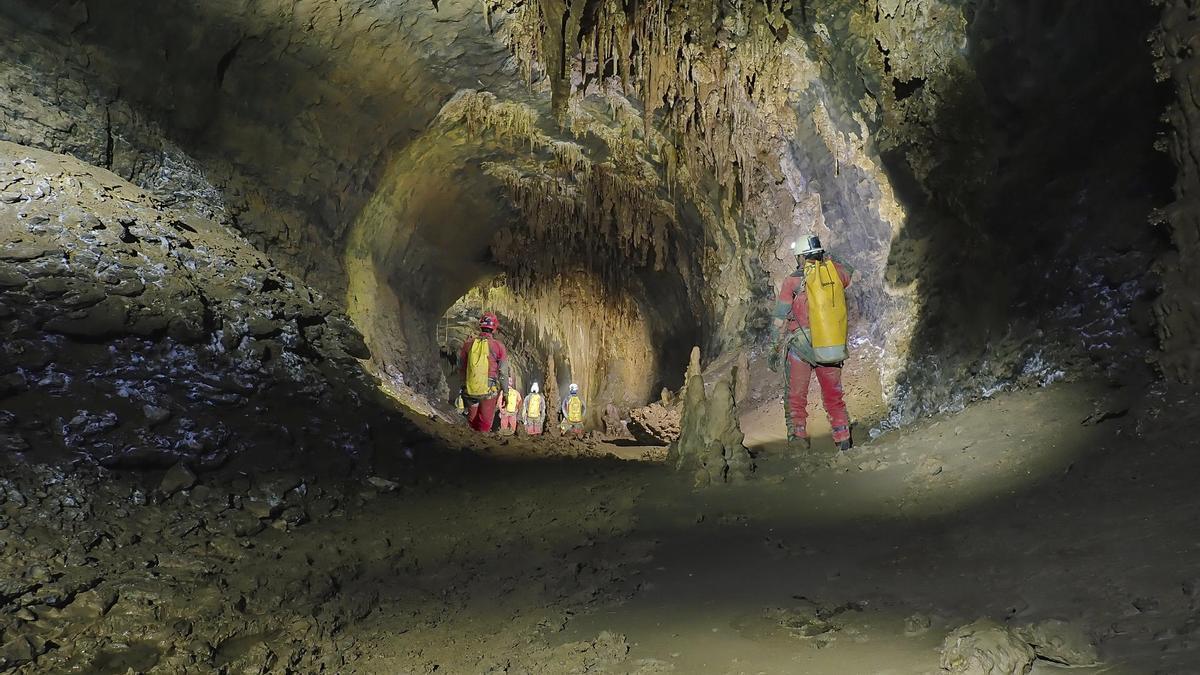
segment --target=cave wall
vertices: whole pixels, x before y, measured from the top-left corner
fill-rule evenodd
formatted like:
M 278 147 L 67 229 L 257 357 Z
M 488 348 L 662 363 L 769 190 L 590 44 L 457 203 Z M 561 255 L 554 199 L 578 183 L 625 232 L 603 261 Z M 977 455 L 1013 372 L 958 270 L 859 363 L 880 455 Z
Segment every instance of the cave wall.
M 1144 224 L 1160 197 L 1166 169 L 1153 150 L 1162 98 L 1152 79 L 1145 39 L 1156 23 L 1156 10 L 1148 3 L 1126 3 L 1115 9 L 1090 3 L 908 2 L 882 1 L 863 4 L 820 2 L 806 4 L 813 45 L 850 118 L 863 120 L 871 135 L 867 151 L 879 160 L 904 211 L 888 247 L 884 288 L 891 294 L 906 292 L 916 301 L 885 318 L 892 325 L 910 324 L 908 343 L 890 342 L 884 357 L 897 367 L 888 424 L 899 424 L 935 410 L 952 408 L 1012 385 L 1033 385 L 1098 371 L 1115 375 L 1144 370 L 1151 320 L 1146 308 L 1154 286 L 1150 262 L 1163 246 Z
M 365 344 L 337 302 L 276 266 L 235 231 L 187 207 L 167 203 L 105 170 L 66 156 L 0 141 L 0 382 L 0 450 L 39 462 L 86 461 L 117 469 L 164 469 L 180 461 L 194 470 L 305 466 L 321 471 L 365 470 L 371 463 L 376 440 L 410 434 L 407 424 L 389 417 L 357 361 L 367 355 Z
M 1144 39 L 1159 18 L 1148 2 L 1130 2 L 1111 12 L 1082 1 L 1055 5 L 956 0 L 814 0 L 797 5 L 699 0 L 626 6 L 614 1 L 443 3 L 162 2 L 147 8 L 115 0 L 20 1 L 0 7 L 1 74 L 12 95 L 0 102 L 0 137 L 80 156 L 175 201 L 201 204 L 304 279 L 340 298 L 372 348 L 374 372 L 403 373 L 407 382 L 436 395 L 444 384 L 437 362 L 436 321 L 457 297 L 499 275 L 520 295 L 581 271 L 599 282 L 603 301 L 633 301 L 657 344 L 701 344 L 707 361 L 763 340 L 774 289 L 794 265 L 787 243 L 813 230 L 859 271 L 852 293 L 855 344 L 883 353 L 881 378 L 898 422 L 1002 388 L 1097 370 L 1119 371 L 1145 357 L 1149 268 L 1165 242 L 1138 234 L 1163 173 L 1151 150 L 1159 110 Z M 1164 371 L 1185 372 L 1191 360 L 1187 256 L 1161 258 L 1167 292 L 1157 306 Z M 1182 40 L 1189 22 L 1170 6 L 1164 16 L 1164 67 L 1186 78 Z M 1179 207 L 1169 212 L 1181 252 L 1191 246 Z M 1013 259 L 1043 274 L 1014 274 Z M 652 379 L 666 382 L 662 357 Z
M 149 4 L 99 0 L 69 2 L 17 1 L 0 8 L 0 24 L 8 37 L 4 61 L 17 96 L 2 129 L 5 138 L 78 155 L 144 185 L 150 167 L 163 163 L 164 145 L 177 146 L 195 158 L 208 180 L 219 190 L 233 220 L 260 248 L 332 292 L 345 287 L 341 272 L 324 252 L 338 243 L 375 186 L 389 155 L 423 131 L 459 81 L 492 80 L 505 61 L 473 6 L 448 2 L 436 10 L 428 3 L 414 3 L 402 13 L 374 2 L 161 2 Z M 105 151 L 109 137 L 117 147 L 112 158 Z M 67 120 L 80 119 L 79 129 L 68 129 Z M 51 120 L 50 128 L 30 120 Z
M 1157 335 L 1162 352 L 1157 359 L 1158 367 L 1172 380 L 1188 383 L 1195 382 L 1200 373 L 1200 209 L 1200 133 L 1195 132 L 1200 119 L 1200 56 L 1195 51 L 1200 32 L 1196 3 L 1184 0 L 1163 2 L 1161 30 L 1155 34 L 1158 74 L 1161 79 L 1170 79 L 1175 96 L 1166 114 L 1174 130 L 1164 137 L 1162 145 L 1177 167 L 1173 201 L 1162 210 L 1160 218 L 1168 229 L 1173 247 L 1158 260 L 1158 267 L 1163 291 L 1154 308 L 1157 324 Z

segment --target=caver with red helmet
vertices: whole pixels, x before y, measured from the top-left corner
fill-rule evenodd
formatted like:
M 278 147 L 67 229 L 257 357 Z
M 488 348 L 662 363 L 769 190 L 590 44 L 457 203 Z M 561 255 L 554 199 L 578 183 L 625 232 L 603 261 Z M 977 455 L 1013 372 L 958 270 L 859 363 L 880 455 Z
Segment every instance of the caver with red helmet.
M 465 397 L 468 407 L 468 423 L 473 429 L 486 432 L 491 430 L 500 392 L 508 391 L 509 367 L 506 347 L 493 335 L 499 328 L 499 320 L 493 312 L 486 312 L 480 318 L 478 335 L 465 340 L 459 355 L 460 369 L 464 381 Z
M 479 323 L 480 330 L 491 333 L 498 331 L 499 327 L 499 320 L 496 314 L 490 312 L 486 312 L 481 317 Z

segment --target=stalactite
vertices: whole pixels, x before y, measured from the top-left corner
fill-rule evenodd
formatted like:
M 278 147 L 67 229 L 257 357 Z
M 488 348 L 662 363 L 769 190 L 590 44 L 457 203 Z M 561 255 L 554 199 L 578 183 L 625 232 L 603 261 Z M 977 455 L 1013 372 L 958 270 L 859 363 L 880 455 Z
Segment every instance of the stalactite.
M 780 6 L 762 0 L 724 5 L 714 0 L 678 0 L 627 5 L 619 0 L 602 0 L 577 52 L 580 83 L 603 82 L 611 69 L 626 91 L 631 85 L 639 92 L 643 107 L 644 134 L 649 137 L 658 110 L 665 110 L 664 122 L 677 138 L 678 150 L 671 153 L 670 162 L 682 160 L 690 164 L 692 176 L 713 175 L 722 191 L 721 211 L 728 216 L 736 208 L 735 197 L 750 185 L 759 150 L 792 124 L 781 85 L 790 79 L 787 30 L 788 20 Z M 517 24 L 529 20 L 523 11 L 504 0 L 492 4 L 492 12 L 507 11 Z M 533 54 L 523 43 L 508 43 L 519 61 Z M 545 69 L 563 68 L 562 57 L 543 54 Z M 572 19 L 573 8 L 546 0 Z M 677 170 L 668 166 L 668 182 L 674 184 Z M 553 108 L 560 112 L 566 105 L 556 100 Z M 556 41 L 556 50 L 570 46 Z M 546 11 L 542 21 L 554 18 Z
M 466 89 L 457 93 L 439 112 L 439 120 L 447 124 L 464 124 L 469 133 L 476 135 L 490 131 L 500 141 L 511 145 L 517 143 L 528 144 L 531 150 L 549 145 L 552 141 L 537 128 L 538 113 L 526 104 L 499 100 L 493 93 Z

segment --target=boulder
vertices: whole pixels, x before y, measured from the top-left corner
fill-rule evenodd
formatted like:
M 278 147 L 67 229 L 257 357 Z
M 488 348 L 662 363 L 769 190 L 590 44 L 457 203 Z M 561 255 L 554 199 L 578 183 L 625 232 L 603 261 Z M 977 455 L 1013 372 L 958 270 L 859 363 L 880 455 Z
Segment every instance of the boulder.
M 1064 665 L 1073 667 L 1094 666 L 1099 663 L 1099 656 L 1095 645 L 1085 632 L 1077 625 L 1061 620 L 1051 619 L 1039 623 L 1021 627 L 1015 633 L 1031 646 L 1038 657 Z
M 276 334 L 282 329 L 282 323 L 269 318 L 261 316 L 254 316 L 249 319 L 247 323 L 247 333 L 254 337 L 264 337 Z
M 637 441 L 645 445 L 668 445 L 673 442 L 679 437 L 680 425 L 680 414 L 678 410 L 667 407 L 659 403 L 654 404 L 631 410 L 628 429 Z
M 53 256 L 61 257 L 64 254 L 62 250 L 48 247 L 36 244 L 13 244 L 0 248 L 0 261 L 19 262 L 25 262 L 44 257 Z
M 167 471 L 159 485 L 159 490 L 163 495 L 168 496 L 172 495 L 178 491 L 187 489 L 193 486 L 196 482 L 196 475 L 181 462 L 178 462 Z
M 27 282 L 27 277 L 14 267 L 5 266 L 0 268 L 0 288 L 19 288 L 24 286 Z
M 1025 675 L 1031 671 L 1036 655 L 1032 647 L 1010 629 L 992 620 L 981 619 L 952 631 L 944 641 L 940 667 L 951 673 L 967 675 Z

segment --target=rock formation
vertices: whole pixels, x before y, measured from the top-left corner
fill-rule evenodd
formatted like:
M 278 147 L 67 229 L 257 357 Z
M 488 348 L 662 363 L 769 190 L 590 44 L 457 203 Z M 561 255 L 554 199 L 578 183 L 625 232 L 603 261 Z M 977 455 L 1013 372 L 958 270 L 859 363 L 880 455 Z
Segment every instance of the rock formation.
M 991 620 L 981 619 L 951 632 L 944 641 L 941 663 L 942 669 L 951 673 L 977 675 L 1025 675 L 1031 671 L 1035 656 L 1033 648 L 1007 628 Z
M 344 672 L 357 649 L 340 631 L 384 604 L 377 583 L 429 561 L 400 561 L 407 523 L 345 539 L 346 510 L 436 479 L 422 462 L 470 462 L 448 448 L 503 454 L 541 441 L 469 436 L 450 407 L 458 348 L 484 308 L 500 313 L 519 382 L 543 382 L 549 435 L 557 437 L 561 385 L 579 383 L 592 426 L 616 431 L 622 410 L 637 441 L 664 446 L 686 482 L 701 486 L 745 480 L 757 470 L 738 423 L 739 405 L 773 403 L 775 389 L 749 379 L 761 364 L 777 287 L 797 264 L 789 243 L 811 231 L 856 272 L 849 290 L 852 356 L 887 402 L 871 431 L 899 428 L 1006 390 L 1084 379 L 1147 395 L 1127 433 L 1152 436 L 1168 395 L 1200 378 L 1200 96 L 1197 0 L 787 0 L 208 1 L 6 0 L 0 3 L 0 594 L 0 672 Z M 951 633 L 942 663 L 949 671 L 1025 672 L 1035 655 L 1074 666 L 1093 662 L 1097 646 L 1085 630 L 1050 620 L 1015 629 L 982 620 Z M 566 574 L 586 602 L 629 580 L 609 565 L 608 521 L 599 516 L 564 559 L 534 558 L 540 574 Z M 839 455 L 832 467 L 904 475 L 912 490 L 959 487 L 968 445 L 892 457 Z M 442 548 L 465 580 L 494 561 L 471 546 L 509 558 L 577 535 L 565 517 L 523 542 L 496 536 Z M 561 644 L 563 671 L 632 666 L 625 637 L 606 632 L 595 640 Z M 546 441 L 561 457 L 629 450 L 624 459 L 660 460 L 661 450 L 617 448 L 597 441 Z M 814 611 L 776 615 L 777 625 L 825 631 L 832 624 Z M 1180 618 L 1168 640 L 1185 656 L 1192 618 Z M 528 522 L 531 514 L 513 495 L 494 512 Z M 520 658 L 473 668 L 540 671 Z M 1098 469 L 1080 461 L 1061 472 L 1065 484 Z M 441 521 L 413 537 L 457 535 Z M 889 505 L 902 515 L 919 500 L 915 492 Z M 915 615 L 913 635 L 935 629 L 928 616 Z M 281 538 L 312 525 L 314 537 Z M 1088 416 L 1089 427 L 1120 416 Z
M 358 363 L 370 355 L 357 331 L 331 300 L 279 269 L 235 232 L 188 209 L 174 209 L 109 172 L 59 155 L 0 141 L 0 183 L 6 186 L 0 209 L 0 281 L 4 291 L 0 306 L 4 338 L 0 361 L 6 445 L 45 462 L 65 452 L 86 454 L 108 467 L 165 468 L 182 461 L 196 468 L 213 468 L 233 459 L 271 464 L 315 460 L 310 443 L 338 442 L 343 448 L 320 461 L 371 460 L 370 426 L 380 420 L 372 385 Z M 278 434 L 290 407 L 314 435 L 294 438 L 287 447 L 256 448 L 254 439 Z M 325 405 L 343 410 L 338 418 L 302 417 Z
M 1170 81 L 1177 97 L 1166 113 L 1174 131 L 1162 138 L 1159 145 L 1167 152 L 1177 167 L 1173 202 L 1155 216 L 1169 228 L 1173 249 L 1157 261 L 1164 290 L 1154 306 L 1160 350 L 1155 362 L 1163 373 L 1177 381 L 1194 382 L 1200 374 L 1200 300 L 1197 296 L 1200 280 L 1200 195 L 1196 188 L 1200 182 L 1200 135 L 1195 131 L 1200 112 L 1196 94 L 1200 87 L 1197 77 L 1197 56 L 1191 46 L 1200 34 L 1200 21 L 1196 17 L 1194 4 L 1183 0 L 1164 2 L 1161 27 L 1155 34 L 1156 65 L 1159 77 Z
M 694 346 L 686 374 L 679 436 L 670 447 L 669 456 L 678 470 L 693 476 L 696 487 L 746 480 L 754 470 L 754 463 L 743 443 L 744 437 L 738 425 L 732 383 L 729 378 L 722 379 L 714 386 L 711 394 L 706 394 L 703 376 L 700 369 L 700 349 Z

